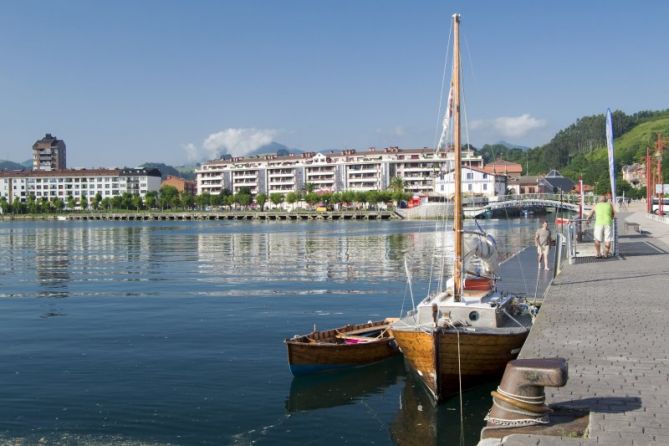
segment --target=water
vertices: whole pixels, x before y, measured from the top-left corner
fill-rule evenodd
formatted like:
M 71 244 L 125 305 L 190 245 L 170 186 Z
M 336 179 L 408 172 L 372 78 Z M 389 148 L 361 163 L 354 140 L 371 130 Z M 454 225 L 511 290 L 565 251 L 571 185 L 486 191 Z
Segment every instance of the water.
M 414 377 L 406 373 L 401 360 L 340 374 L 293 379 L 288 368 L 283 338 L 311 330 L 398 315 L 411 301 L 406 291 L 404 258 L 408 256 L 417 299 L 424 296 L 434 255 L 432 248 L 452 245 L 450 235 L 435 230 L 435 222 L 238 223 L 234 222 L 4 222 L 0 227 L 0 444 L 111 444 L 240 445 L 263 444 L 458 444 L 460 419 L 457 398 L 435 409 Z M 485 222 L 509 255 L 530 243 L 538 223 L 532 219 Z M 465 394 L 466 444 L 476 444 L 483 417 L 490 406 L 490 383 Z

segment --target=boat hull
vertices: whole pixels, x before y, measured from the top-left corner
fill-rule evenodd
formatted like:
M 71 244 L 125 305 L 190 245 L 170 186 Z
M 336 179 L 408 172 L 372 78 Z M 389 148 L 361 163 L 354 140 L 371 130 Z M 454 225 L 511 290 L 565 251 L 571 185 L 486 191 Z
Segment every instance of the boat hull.
M 293 375 L 298 376 L 372 364 L 383 360 L 398 354 L 399 350 L 385 320 L 367 324 L 351 325 L 331 330 L 316 332 L 307 335 L 294 337 L 286 340 L 290 368 Z M 374 337 L 367 341 L 360 336 L 347 337 L 348 333 L 362 334 L 372 332 L 379 331 L 379 337 Z M 363 342 L 353 342 L 356 338 L 365 340 Z
M 464 329 L 437 328 L 426 331 L 415 329 L 394 329 L 394 336 L 407 362 L 437 401 L 441 401 L 458 393 L 461 379 L 463 390 L 486 380 L 501 377 L 508 361 L 516 358 L 530 330 L 516 330 L 512 332 L 497 332 L 493 330 L 479 331 L 471 331 Z

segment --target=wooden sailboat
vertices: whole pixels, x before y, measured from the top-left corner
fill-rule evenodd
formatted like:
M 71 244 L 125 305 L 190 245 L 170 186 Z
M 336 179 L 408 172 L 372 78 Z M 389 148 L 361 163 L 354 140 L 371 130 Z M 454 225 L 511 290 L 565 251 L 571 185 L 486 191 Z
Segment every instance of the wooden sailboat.
M 460 93 L 459 14 L 453 16 L 454 36 L 454 52 L 452 89 L 453 107 L 453 136 L 455 159 L 454 229 L 455 237 L 453 277 L 443 290 L 428 296 L 411 311 L 391 326 L 394 336 L 408 364 L 416 373 L 435 399 L 439 401 L 457 393 L 459 389 L 469 387 L 490 378 L 501 376 L 508 361 L 516 357 L 530 330 L 532 319 L 525 304 L 513 296 L 500 292 L 496 289 L 494 261 L 489 262 L 489 267 L 477 274 L 472 274 L 466 266 L 463 252 L 464 236 L 468 237 L 466 256 L 474 254 L 484 260 L 490 260 L 497 254 L 493 239 L 480 231 L 468 234 L 463 231 L 463 218 L 461 188 Z
M 297 335 L 284 341 L 287 345 L 289 364 L 293 375 L 297 376 L 352 367 L 357 367 L 375 363 L 400 353 L 391 332 L 390 324 L 398 318 L 386 318 L 388 319 L 361 324 L 349 325 L 335 329 L 317 331 L 304 335 Z

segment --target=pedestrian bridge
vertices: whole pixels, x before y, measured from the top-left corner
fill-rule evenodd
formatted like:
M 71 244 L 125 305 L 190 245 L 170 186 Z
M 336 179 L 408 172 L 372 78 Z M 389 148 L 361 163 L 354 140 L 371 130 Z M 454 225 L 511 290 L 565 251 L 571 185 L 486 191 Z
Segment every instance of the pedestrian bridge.
M 484 202 L 473 203 L 465 208 L 466 215 L 471 216 L 479 215 L 488 211 L 494 211 L 504 209 L 518 209 L 547 208 L 549 207 L 577 212 L 579 209 L 580 196 L 576 194 L 524 194 L 520 195 L 507 195 L 495 197 Z M 598 196 L 588 196 L 584 198 L 584 211 L 589 211 Z
M 484 197 L 465 197 L 463 204 L 464 215 L 469 218 L 483 217 L 490 213 L 498 212 L 506 210 L 511 211 L 517 215 L 522 210 L 532 210 L 552 208 L 577 212 L 580 198 L 577 194 L 524 194 L 520 195 L 507 195 L 490 198 Z M 398 209 L 397 211 L 403 218 L 412 219 L 424 219 L 452 217 L 453 213 L 453 201 L 445 202 L 431 202 L 408 209 Z M 584 212 L 590 211 L 597 196 L 585 196 Z

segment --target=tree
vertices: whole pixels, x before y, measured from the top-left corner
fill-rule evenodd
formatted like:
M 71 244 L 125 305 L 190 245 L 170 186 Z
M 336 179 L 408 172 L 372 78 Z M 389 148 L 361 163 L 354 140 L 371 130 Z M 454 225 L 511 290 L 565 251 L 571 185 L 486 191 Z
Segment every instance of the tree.
M 185 211 L 185 209 L 189 209 L 189 210 L 193 208 L 195 203 L 195 198 L 191 193 L 184 191 L 180 193 L 179 197 L 181 204 Z
M 270 199 L 272 203 L 276 206 L 277 206 L 284 201 L 284 195 L 280 193 L 273 193 L 270 195 Z
M 390 189 L 394 192 L 403 192 L 404 190 L 404 181 L 402 177 L 396 176 L 391 179 L 390 184 Z
M 7 214 L 11 209 L 11 207 L 6 197 L 2 196 L 4 197 L 0 197 L 0 210 L 1 208 L 3 214 Z
M 91 201 L 91 205 L 94 210 L 98 209 L 101 205 L 103 200 L 102 196 L 100 192 L 97 192 Z
M 291 209 L 293 209 L 293 205 L 298 201 L 299 197 L 299 195 L 295 192 L 290 191 L 286 196 L 286 202 L 291 205 Z
M 304 190 L 308 193 L 312 193 L 315 189 L 315 185 L 312 183 L 306 183 L 304 187 Z
M 27 207 L 29 212 L 32 213 L 36 213 L 37 211 L 37 204 L 36 199 L 34 194 L 30 194 L 28 197 L 27 202 Z
M 197 207 L 201 210 L 203 210 L 208 206 L 210 205 L 211 199 L 211 195 L 207 192 L 205 192 L 195 197 L 195 203 Z
M 138 211 L 142 209 L 144 205 L 143 200 L 141 196 L 137 194 L 136 194 L 132 196 L 131 203 L 131 207 L 136 210 L 138 210 Z
M 50 212 L 50 204 L 47 198 L 45 197 L 41 197 L 41 198 L 37 200 L 37 208 L 39 212 L 46 213 Z
M 109 211 L 111 209 L 112 205 L 112 200 L 108 197 L 104 197 L 100 202 L 100 207 L 105 210 Z
M 255 200 L 261 211 L 264 211 L 264 206 L 267 200 L 267 195 L 264 193 L 258 193 L 255 198 Z
M 87 196 L 82 194 L 80 198 L 79 196 L 79 206 L 81 206 L 81 209 L 85 211 L 87 208 L 88 210 L 88 198 L 85 197 Z
M 246 208 L 250 204 L 252 200 L 252 196 L 249 194 L 239 192 L 241 193 L 236 194 L 235 196 L 235 200 L 238 204 L 244 208 Z
M 147 208 L 149 209 L 153 209 L 156 207 L 157 201 L 157 194 L 155 191 L 151 191 L 146 193 L 144 201 Z
M 317 194 L 313 192 L 308 192 L 305 196 L 305 200 L 309 205 L 313 207 L 319 200 L 319 198 Z
M 124 200 L 122 196 L 117 195 L 112 197 L 111 202 L 111 206 L 115 209 L 120 209 L 124 207 Z
M 67 200 L 67 206 L 68 210 L 72 211 L 76 209 L 75 208 L 77 204 L 76 200 L 72 195 L 68 195 Z
M 133 202 L 132 204 L 133 199 L 133 195 L 128 192 L 124 192 L 121 196 L 122 199 L 120 207 L 124 208 L 127 210 L 131 209 L 133 206 Z
M 176 207 L 179 203 L 178 190 L 174 186 L 166 185 L 160 188 L 160 204 L 163 209 L 167 208 L 170 209 Z
M 58 198 L 54 198 L 51 203 L 52 206 L 54 210 L 59 212 L 63 210 L 65 206 L 65 202 L 62 199 Z

